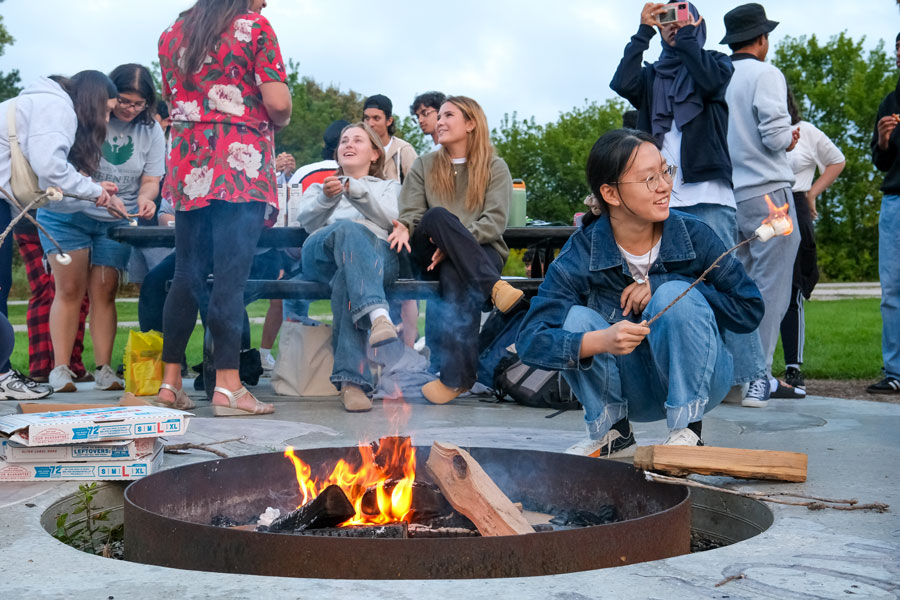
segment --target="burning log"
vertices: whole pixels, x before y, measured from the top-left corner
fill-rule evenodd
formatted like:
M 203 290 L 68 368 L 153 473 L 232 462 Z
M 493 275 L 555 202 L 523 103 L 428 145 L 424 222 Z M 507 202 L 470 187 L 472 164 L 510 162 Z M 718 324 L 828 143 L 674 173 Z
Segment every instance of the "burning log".
M 271 532 L 288 531 L 334 527 L 353 517 L 356 511 L 339 486 L 330 485 L 311 501 L 288 514 L 273 521 L 269 528 Z
M 324 537 L 352 538 L 363 539 L 407 539 L 409 536 L 406 522 L 401 522 L 383 525 L 371 525 L 309 529 L 295 532 L 305 536 Z
M 534 529 L 526 520 L 515 506 L 468 453 L 457 446 L 435 442 L 432 447 L 426 468 L 437 483 L 449 503 L 458 511 L 470 519 L 475 524 L 482 536 L 495 536 L 533 533 Z

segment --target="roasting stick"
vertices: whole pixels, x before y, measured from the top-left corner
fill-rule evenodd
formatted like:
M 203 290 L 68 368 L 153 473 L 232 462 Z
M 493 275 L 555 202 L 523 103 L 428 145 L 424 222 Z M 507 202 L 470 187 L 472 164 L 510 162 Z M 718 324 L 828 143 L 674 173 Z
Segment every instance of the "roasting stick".
M 54 245 L 59 252 L 56 256 L 56 261 L 63 265 L 67 265 L 71 263 L 71 256 L 64 251 L 60 245 L 55 239 L 28 211 L 49 197 L 51 201 L 58 201 L 62 200 L 62 193 L 59 188 L 53 187 L 49 188 L 40 196 L 23 208 L 13 196 L 0 185 L 0 191 L 7 199 L 11 205 L 20 211 L 0 236 L 0 246 L 4 242 L 7 236 L 17 222 L 24 217 L 37 227 Z
M 759 234 L 755 233 L 754 235 L 729 249 L 724 252 L 686 289 L 659 312 L 650 319 L 646 324 L 648 327 L 658 319 L 676 303 L 680 300 L 692 289 L 705 279 L 705 278 L 712 270 L 718 266 L 719 262 L 732 252 L 754 240 L 759 239 Z

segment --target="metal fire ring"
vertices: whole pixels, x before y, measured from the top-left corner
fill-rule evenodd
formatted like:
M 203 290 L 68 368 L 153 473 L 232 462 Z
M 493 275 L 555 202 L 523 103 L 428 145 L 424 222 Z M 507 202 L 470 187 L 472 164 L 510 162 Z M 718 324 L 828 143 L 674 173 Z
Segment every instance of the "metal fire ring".
M 269 507 L 291 507 L 297 503 L 298 489 L 292 464 L 279 453 L 260 454 L 205 462 L 163 471 L 131 484 L 125 492 L 125 543 L 127 560 L 168 567 L 204 571 L 294 577 L 355 579 L 454 579 L 533 576 L 574 572 L 631 564 L 689 553 L 690 547 L 691 511 L 688 488 L 649 483 L 630 464 L 547 452 L 470 447 L 469 452 L 512 500 L 522 502 L 525 507 L 550 505 L 569 510 L 615 505 L 622 520 L 612 524 L 515 536 L 430 539 L 351 539 L 251 532 L 209 526 L 212 517 L 221 514 L 247 520 Z M 337 460 L 359 453 L 355 447 L 310 449 L 295 452 L 309 465 L 334 465 Z M 417 481 L 431 481 L 424 467 L 430 448 L 417 447 Z

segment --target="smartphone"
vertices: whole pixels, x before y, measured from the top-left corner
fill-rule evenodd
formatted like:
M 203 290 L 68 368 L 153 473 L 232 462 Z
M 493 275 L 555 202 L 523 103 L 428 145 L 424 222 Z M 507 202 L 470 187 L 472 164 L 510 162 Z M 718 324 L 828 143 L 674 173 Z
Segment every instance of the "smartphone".
M 688 3 L 673 3 L 666 6 L 665 12 L 658 15 L 658 20 L 659 24 L 667 24 L 679 22 L 687 22 L 691 21 L 691 17 L 688 6 Z

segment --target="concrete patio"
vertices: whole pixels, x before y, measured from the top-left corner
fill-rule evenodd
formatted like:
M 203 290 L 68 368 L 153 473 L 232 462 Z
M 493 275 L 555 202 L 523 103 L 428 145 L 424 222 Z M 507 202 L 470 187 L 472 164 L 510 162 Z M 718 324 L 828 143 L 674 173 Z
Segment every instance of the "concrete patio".
M 722 405 L 704 419 L 704 438 L 708 445 L 806 452 L 809 456 L 809 475 L 806 484 L 782 484 L 714 478 L 703 479 L 743 490 L 791 491 L 809 495 L 891 504 L 892 512 L 811 511 L 803 507 L 770 505 L 776 520 L 770 529 L 744 542 L 706 552 L 618 568 L 536 578 L 440 581 L 363 581 L 296 579 L 184 571 L 112 560 L 81 553 L 53 539 L 40 524 L 42 512 L 78 487 L 76 483 L 0 483 L 0 548 L 5 556 L 0 566 L 0 594 L 4 599 L 35 598 L 147 599 L 170 598 L 299 598 L 374 597 L 398 599 L 441 598 L 501 598 L 579 600 L 591 598 L 897 598 L 900 594 L 900 472 L 900 405 L 810 396 L 802 401 L 773 400 L 765 410 Z M 278 451 L 288 444 L 301 448 L 348 445 L 395 433 L 379 403 L 370 414 L 347 414 L 336 398 L 299 400 L 273 397 L 267 379 L 255 390 L 262 399 L 276 402 L 277 413 L 270 417 L 214 419 L 208 404 L 201 402 L 186 436 L 169 442 L 205 442 L 245 436 L 243 441 L 221 447 L 231 455 Z M 547 420 L 548 411 L 465 398 L 443 407 L 412 400 L 409 418 L 398 433 L 412 436 L 415 445 L 428 445 L 437 440 L 466 445 L 561 451 L 584 435 L 581 413 L 569 412 Z M 85 392 L 54 395 L 54 402 L 115 401 L 119 393 L 97 393 L 84 383 Z M 639 444 L 658 442 L 665 436 L 665 423 L 634 424 Z M 165 468 L 213 458 L 209 453 L 193 452 L 186 455 L 165 455 Z M 15 411 L 16 402 L 0 402 L 0 415 Z M 744 575 L 717 587 L 717 583 L 735 575 Z

